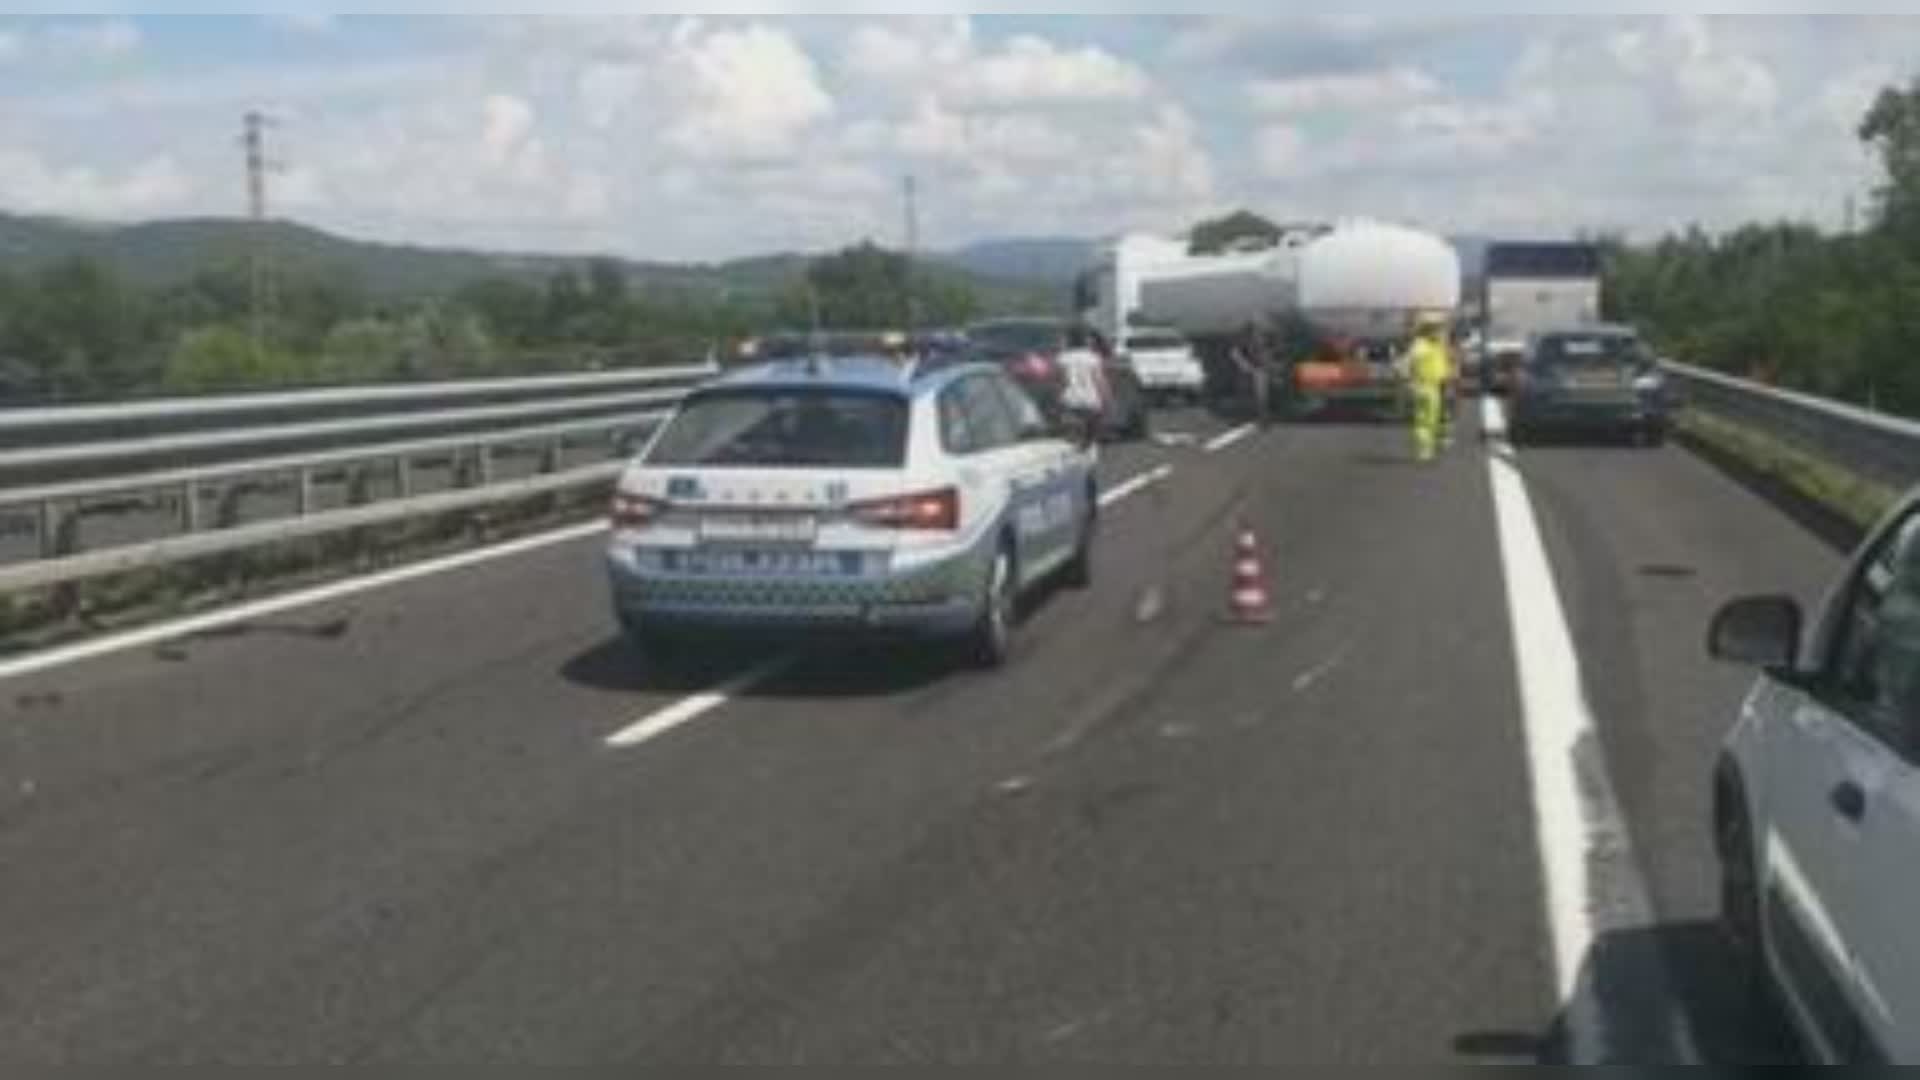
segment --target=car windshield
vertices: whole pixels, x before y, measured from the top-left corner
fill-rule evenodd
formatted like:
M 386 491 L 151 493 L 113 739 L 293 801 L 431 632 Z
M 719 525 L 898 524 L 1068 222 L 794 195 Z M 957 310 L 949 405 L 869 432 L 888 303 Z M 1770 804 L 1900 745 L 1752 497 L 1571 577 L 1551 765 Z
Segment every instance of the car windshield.
M 696 398 L 673 419 L 647 454 L 647 464 L 658 466 L 875 469 L 900 467 L 905 461 L 908 409 L 905 402 L 896 396 L 873 393 L 847 393 L 827 391 L 742 391 L 707 393 Z

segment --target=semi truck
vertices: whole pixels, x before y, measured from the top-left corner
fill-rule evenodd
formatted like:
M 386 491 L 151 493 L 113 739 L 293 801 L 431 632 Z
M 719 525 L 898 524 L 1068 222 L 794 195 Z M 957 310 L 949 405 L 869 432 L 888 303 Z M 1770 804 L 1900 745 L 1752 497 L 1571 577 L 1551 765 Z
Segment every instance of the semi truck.
M 1307 410 L 1346 403 L 1397 411 L 1403 399 L 1403 379 L 1395 359 L 1410 337 L 1414 319 L 1422 312 L 1454 313 L 1461 300 L 1460 260 L 1445 239 L 1419 230 L 1370 221 L 1347 221 L 1328 226 L 1289 226 L 1270 245 L 1192 256 L 1184 243 L 1151 237 L 1126 237 L 1106 248 L 1081 283 L 1081 314 L 1098 332 L 1118 340 L 1130 325 L 1174 327 L 1196 344 L 1216 391 L 1235 384 L 1237 376 L 1232 354 L 1252 328 L 1278 336 L 1285 348 L 1292 400 Z
M 1508 393 L 1533 338 L 1548 331 L 1577 329 L 1598 324 L 1602 313 L 1602 253 L 1596 244 L 1576 242 L 1498 242 L 1488 247 L 1480 301 L 1485 318 L 1482 371 L 1489 388 L 1498 393 Z

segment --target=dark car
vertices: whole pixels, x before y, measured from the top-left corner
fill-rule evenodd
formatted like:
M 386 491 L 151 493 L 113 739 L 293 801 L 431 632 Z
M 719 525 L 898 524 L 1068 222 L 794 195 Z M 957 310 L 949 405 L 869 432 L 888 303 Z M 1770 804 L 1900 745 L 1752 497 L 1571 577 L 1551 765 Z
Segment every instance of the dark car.
M 1665 381 L 1654 358 L 1631 327 L 1597 326 L 1543 333 L 1534 339 L 1526 358 L 1517 370 L 1509 407 L 1509 425 L 1513 438 L 1521 440 L 1557 433 L 1573 435 L 1625 435 L 1647 445 L 1660 445 L 1665 439 L 1670 421 Z
M 1102 436 L 1130 438 L 1144 437 L 1149 425 L 1150 403 L 1135 373 L 1115 355 L 1111 347 L 1086 330 L 1064 320 L 1034 317 L 995 319 L 967 327 L 968 350 L 973 358 L 1000 366 L 1026 390 L 1050 417 L 1061 413 L 1069 376 L 1061 357 L 1070 350 L 1089 349 L 1099 355 L 1108 391 L 1108 409 L 1098 422 Z
M 1066 384 L 1065 373 L 1058 360 L 1068 345 L 1070 327 L 1065 321 L 1042 318 L 1008 318 L 977 323 L 967 328 L 966 336 L 975 358 L 1003 367 L 1048 413 L 1056 412 Z

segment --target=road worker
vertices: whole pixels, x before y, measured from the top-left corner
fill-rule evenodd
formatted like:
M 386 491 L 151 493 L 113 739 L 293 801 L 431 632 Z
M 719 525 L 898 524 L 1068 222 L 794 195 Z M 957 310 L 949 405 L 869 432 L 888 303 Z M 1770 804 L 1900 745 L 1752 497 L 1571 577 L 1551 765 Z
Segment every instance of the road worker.
M 1454 376 L 1453 362 L 1447 344 L 1447 319 L 1442 315 L 1430 313 L 1419 317 L 1416 324 L 1416 340 L 1409 354 L 1408 369 L 1415 456 L 1421 463 L 1434 460 L 1443 442 L 1452 439 L 1446 415 L 1445 399 Z

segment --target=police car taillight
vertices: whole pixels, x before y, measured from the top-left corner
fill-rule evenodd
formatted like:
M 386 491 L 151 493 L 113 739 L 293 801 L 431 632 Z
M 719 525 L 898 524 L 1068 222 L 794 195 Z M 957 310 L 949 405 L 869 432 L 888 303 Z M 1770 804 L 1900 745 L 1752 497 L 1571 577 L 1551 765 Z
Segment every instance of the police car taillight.
M 904 530 L 957 531 L 960 523 L 960 497 L 957 489 L 948 488 L 936 491 L 858 503 L 850 506 L 848 511 L 855 520 L 871 526 Z
M 659 517 L 666 507 L 666 503 L 646 497 L 617 492 L 613 497 L 610 508 L 610 523 L 615 530 L 637 529 L 647 526 Z

